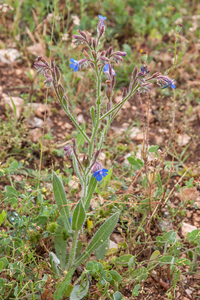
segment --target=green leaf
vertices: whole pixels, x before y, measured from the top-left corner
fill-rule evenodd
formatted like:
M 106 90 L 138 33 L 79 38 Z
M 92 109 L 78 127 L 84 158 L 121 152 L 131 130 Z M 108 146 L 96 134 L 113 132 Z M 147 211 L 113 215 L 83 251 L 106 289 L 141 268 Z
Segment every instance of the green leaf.
M 118 212 L 114 214 L 109 218 L 109 219 L 105 221 L 105 223 L 101 226 L 92 239 L 90 244 L 78 259 L 75 261 L 74 266 L 78 266 L 94 251 L 106 241 L 113 231 L 117 223 L 119 217 L 119 213 Z
M 156 146 L 151 146 L 148 150 L 148 152 L 152 153 L 157 151 L 159 147 L 158 145 L 154 145 Z
M 62 270 L 65 270 L 66 262 L 66 249 L 69 236 L 70 236 L 64 227 L 64 224 L 61 217 L 59 216 L 57 220 L 58 225 L 59 225 L 56 230 L 54 240 L 55 244 L 55 248 L 56 254 L 60 261 L 60 266 Z
M 165 256 L 164 256 L 159 259 L 159 263 L 160 262 L 168 264 L 174 264 L 175 260 L 175 258 L 173 256 L 169 255 Z
M 93 126 L 95 127 L 96 120 L 94 107 L 92 106 L 90 109 L 92 120 Z
M 95 177 L 93 177 L 93 174 L 90 179 L 90 182 L 88 188 L 86 200 L 85 199 L 84 206 L 86 211 L 88 210 L 90 203 L 92 197 L 94 192 L 97 185 L 97 181 Z
M 4 209 L 0 215 L 0 227 L 5 220 L 6 220 L 6 215 L 7 217 L 6 211 L 5 213 Z
M 59 178 L 55 172 L 53 172 L 53 189 L 55 200 L 59 210 L 60 210 L 60 215 L 62 218 L 64 225 L 65 229 L 70 232 L 71 232 L 71 226 L 69 220 L 70 219 L 69 210 L 68 206 L 63 206 L 62 209 L 61 206 L 64 205 L 68 204 L 67 201 L 66 195 L 62 182 Z M 61 210 L 60 209 L 61 207 Z
M 144 267 L 142 267 L 137 269 L 131 274 L 132 278 L 134 278 L 136 281 L 141 282 L 142 280 L 146 280 L 148 276 L 148 272 L 146 268 Z
M 200 229 L 196 229 L 191 232 L 188 232 L 187 235 L 188 240 L 189 238 L 190 243 L 196 242 L 195 241 L 200 239 Z
M 80 132 L 77 137 L 76 144 L 77 142 L 77 148 L 79 148 L 79 147 L 84 145 L 85 139 L 81 132 Z M 81 127 L 85 133 L 86 127 L 86 123 L 83 123 L 81 126 Z
M 130 164 L 134 166 L 135 170 L 140 170 L 141 168 L 142 166 L 143 168 L 144 164 L 139 158 L 137 159 L 136 159 L 132 157 L 128 157 L 127 160 L 128 160 Z
M 185 258 L 180 258 L 182 259 L 178 259 L 176 262 L 177 265 L 180 266 L 184 266 L 192 264 L 191 263 L 191 261 L 189 259 Z
M 153 260 L 155 260 L 154 262 L 151 262 L 147 265 L 147 269 L 149 270 L 150 269 L 159 262 L 156 261 L 156 259 L 157 258 L 161 255 L 160 252 L 161 251 L 155 250 L 152 254 L 150 258 L 150 261 Z
M 10 198 L 13 197 L 18 197 L 18 193 L 14 187 L 10 186 L 5 186 L 6 194 L 5 196 Z
M 59 263 L 60 265 L 60 261 L 57 257 L 56 254 L 52 253 L 54 252 L 49 252 L 50 258 L 50 264 L 52 268 L 53 271 L 58 275 L 60 275 L 59 269 L 58 268 Z
M 8 261 L 6 257 L 4 257 L 0 259 L 0 273 L 1 271 L 1 270 L 6 268 L 8 265 Z
M 118 291 L 113 294 L 113 299 L 116 300 L 122 300 L 122 294 Z
M 114 281 L 118 283 L 119 285 L 122 279 L 121 275 L 116 271 L 114 270 L 110 270 L 109 273 L 109 275 L 110 273 Z
M 128 264 L 130 260 L 133 256 L 130 254 L 126 254 L 116 259 L 116 263 L 117 263 L 124 266 L 128 266 Z
M 172 230 L 170 230 L 170 231 L 166 233 L 162 236 L 160 236 L 156 237 L 157 244 L 160 246 L 164 246 L 162 245 L 166 243 L 170 244 L 173 244 L 176 240 L 176 232 L 175 232 Z
M 102 260 L 103 260 L 109 249 L 109 243 L 110 239 L 108 238 L 99 248 L 95 250 L 95 255 L 97 260 L 101 259 Z
M 81 230 L 83 224 L 84 224 L 86 216 L 85 210 L 83 206 L 81 199 L 77 204 L 73 212 L 72 221 L 72 229 L 75 230 Z
M 67 274 L 65 278 L 65 279 L 56 290 L 56 291 L 53 295 L 54 300 L 61 300 L 64 294 L 67 289 L 75 270 L 75 268 L 72 268 Z
M 88 280 L 86 285 L 86 282 L 81 285 L 76 285 L 73 289 L 70 295 L 70 300 L 80 300 L 84 298 L 87 294 L 89 289 L 89 282 Z
M 140 284 L 137 284 L 134 288 L 132 292 L 132 296 L 133 296 L 137 297 L 139 294 Z

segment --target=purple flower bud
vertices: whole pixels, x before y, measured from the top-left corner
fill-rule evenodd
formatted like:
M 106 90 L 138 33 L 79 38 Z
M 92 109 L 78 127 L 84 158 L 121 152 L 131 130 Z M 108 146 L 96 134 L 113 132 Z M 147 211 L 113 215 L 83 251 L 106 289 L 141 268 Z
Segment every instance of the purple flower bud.
M 105 64 L 109 62 L 109 59 L 107 57 L 101 56 L 100 55 L 99 59 L 102 64 Z
M 122 99 L 126 97 L 127 93 L 127 90 L 124 86 L 122 93 Z
M 99 20 L 97 28 L 98 33 L 99 37 L 102 35 L 102 27 L 105 27 L 104 24 L 104 20 L 108 19 L 107 18 L 100 15 L 98 15 L 99 19 Z M 104 29 L 105 32 L 105 28 Z
M 126 52 L 117 51 L 112 54 L 115 55 L 115 54 L 121 56 L 126 56 Z
M 34 62 L 34 66 L 37 70 L 37 73 L 44 74 L 44 72 L 48 70 L 50 68 L 48 67 L 43 63 L 41 62 L 36 62 L 35 64 Z
M 112 53 L 113 49 L 113 47 L 111 45 L 106 51 L 105 57 L 106 56 L 110 57 Z
M 85 33 L 79 29 L 78 30 L 79 34 L 81 34 L 87 41 L 87 37 Z
M 172 89 L 175 89 L 174 80 L 169 78 L 169 77 L 161 75 L 159 76 L 157 76 L 157 81 L 158 85 L 161 85 L 162 89 L 164 89 L 170 86 L 171 86 Z
M 97 56 L 96 52 L 93 50 L 91 52 L 93 56 L 93 57 L 96 61 Z
M 112 56 L 116 62 L 117 64 L 119 61 L 123 61 L 122 57 L 115 55 Z
M 91 169 L 91 173 L 94 173 L 102 169 L 102 164 L 97 161 L 96 161 Z
M 102 51 L 100 54 L 100 56 L 104 56 L 106 52 L 107 51 Z
M 52 86 L 53 80 L 54 79 L 50 76 L 46 74 L 45 76 L 46 80 L 45 79 L 44 84 L 47 86 L 45 87 L 49 87 L 48 88 Z
M 94 160 L 95 161 L 96 161 L 100 153 L 100 150 L 97 150 L 94 154 L 93 158 Z
M 56 65 L 55 67 L 55 71 L 57 82 L 59 82 L 61 75 L 61 74 L 58 67 Z
M 65 153 L 70 159 L 73 155 L 73 149 L 71 145 L 68 145 L 64 147 L 64 151 L 67 153 Z
M 77 35 L 73 35 L 72 38 L 76 40 L 86 41 L 85 40 L 82 36 Z

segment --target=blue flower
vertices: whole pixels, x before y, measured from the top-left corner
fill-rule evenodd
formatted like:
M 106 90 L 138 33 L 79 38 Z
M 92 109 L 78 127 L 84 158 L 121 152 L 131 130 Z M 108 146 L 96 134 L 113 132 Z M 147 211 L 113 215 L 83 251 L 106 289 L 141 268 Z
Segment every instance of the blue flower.
M 103 15 L 98 15 L 99 19 L 103 24 L 104 26 L 104 20 L 108 19 L 107 18 L 102 16 Z
M 96 171 L 93 175 L 96 179 L 97 181 L 101 181 L 104 176 L 105 178 L 108 174 L 107 175 L 108 171 L 107 169 L 101 169 L 103 170 Z
M 103 72 L 109 74 L 109 64 L 106 64 L 103 69 Z M 115 76 L 117 75 L 112 67 L 112 75 L 116 75 Z
M 175 86 L 173 81 L 173 79 L 170 83 L 163 87 L 161 88 L 164 89 L 168 87 L 171 86 L 172 89 L 175 89 Z
M 70 215 L 70 219 L 69 220 L 71 224 L 72 222 L 72 215 Z
M 72 58 L 70 59 L 71 65 L 70 63 L 70 68 L 74 69 L 74 72 L 78 71 L 79 67 L 79 62 L 75 60 Z
M 144 73 L 147 74 L 148 72 L 148 70 L 146 66 L 142 66 L 141 69 L 141 71 L 144 75 Z

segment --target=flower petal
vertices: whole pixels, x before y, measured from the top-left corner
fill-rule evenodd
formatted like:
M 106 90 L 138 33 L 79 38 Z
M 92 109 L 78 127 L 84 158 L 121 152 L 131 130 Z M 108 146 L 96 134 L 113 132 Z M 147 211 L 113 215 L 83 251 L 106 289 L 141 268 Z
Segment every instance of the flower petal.
M 79 67 L 79 64 L 77 64 L 74 68 L 74 72 L 78 71 Z
M 96 179 L 97 181 L 101 181 L 102 179 L 102 175 L 98 174 L 96 177 Z
M 171 84 L 171 88 L 174 89 L 175 89 L 175 85 L 173 84 Z
M 76 63 L 76 59 L 75 61 L 72 57 L 70 60 L 70 62 Z
M 109 69 L 109 64 L 106 64 L 103 69 L 103 72 L 107 72 Z
M 70 66 L 70 68 L 74 69 L 76 65 L 73 63 L 71 63 Z
M 93 176 L 96 177 L 99 173 L 99 171 L 97 171 L 93 173 Z
M 103 172 L 108 172 L 108 170 L 106 169 L 102 169 Z

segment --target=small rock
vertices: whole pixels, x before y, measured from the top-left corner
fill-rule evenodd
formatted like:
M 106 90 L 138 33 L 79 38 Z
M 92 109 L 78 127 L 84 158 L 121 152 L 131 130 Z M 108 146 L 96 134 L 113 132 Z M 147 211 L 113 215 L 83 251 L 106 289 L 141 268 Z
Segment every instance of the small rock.
M 61 122 L 60 120 L 57 124 L 58 126 L 62 126 L 63 124 L 62 120 Z
M 162 144 L 163 140 L 163 137 L 161 136 L 155 135 L 155 141 L 156 145 L 158 145 Z
M 104 162 L 106 158 L 106 157 L 105 153 L 101 152 L 98 158 L 100 158 L 98 159 Z
M 84 114 L 79 114 L 77 118 L 77 120 L 80 124 L 81 123 L 85 122 L 83 115 Z
M 191 232 L 196 229 L 198 228 L 195 226 L 193 226 L 184 222 L 182 222 L 181 233 L 184 238 L 187 237 L 187 233 L 190 232 Z
M 16 49 L 11 48 L 9 49 L 0 49 L 0 61 L 6 64 L 10 64 L 15 61 L 21 56 L 20 52 Z
M 49 115 L 50 111 L 48 106 L 44 104 L 41 105 L 36 109 L 35 114 L 38 118 L 44 119 L 44 118 L 46 114 L 46 119 Z
M 27 48 L 28 52 L 35 56 L 42 56 L 44 57 L 46 53 L 45 46 L 39 43 L 35 43 L 35 44 L 28 47 Z
M 187 211 L 187 218 L 191 218 L 191 217 L 193 213 L 192 211 Z
M 123 243 L 124 242 L 124 238 L 120 235 L 122 234 L 117 233 L 113 233 L 111 236 L 111 239 L 118 244 L 121 243 Z
M 178 136 L 178 141 L 177 141 L 179 146 L 186 146 L 190 140 L 192 138 L 186 134 L 183 134 Z
M 16 111 L 17 119 L 19 119 L 21 115 L 24 102 L 24 100 L 22 98 L 18 97 L 12 97 L 12 99 L 16 107 Z M 2 93 L 3 101 L 5 105 L 8 104 L 12 111 L 13 112 L 14 112 L 14 108 L 11 100 L 11 96 L 10 98 L 7 94 L 3 93 L 3 95 Z
M 188 187 L 184 188 L 179 192 L 177 196 L 178 196 L 181 201 L 189 201 L 193 200 L 196 201 L 199 195 L 199 193 L 196 188 L 197 187 L 190 188 L 186 188 Z
M 130 109 L 131 107 L 131 105 L 129 101 L 126 101 L 122 107 L 122 109 Z
M 74 127 L 70 124 L 66 122 L 63 126 L 64 129 L 69 129 L 69 130 L 73 128 Z
M 78 115 L 83 112 L 82 111 L 80 108 L 76 107 L 75 110 L 76 114 Z
M 136 127 L 132 127 L 132 129 L 130 131 L 130 137 L 131 139 L 135 139 L 137 135 L 141 133 L 141 130 L 140 129 Z
M 33 143 L 38 143 L 40 139 L 40 129 L 38 128 L 36 128 L 31 130 L 30 129 L 29 134 L 30 138 Z
M 33 128 L 39 128 L 43 126 L 44 121 L 41 119 L 37 117 L 32 117 L 34 118 L 30 118 L 29 117 L 28 122 Z
M 118 247 L 118 245 L 114 242 L 111 240 L 110 239 L 109 248 L 110 249 L 114 249 L 112 248 L 117 249 Z

